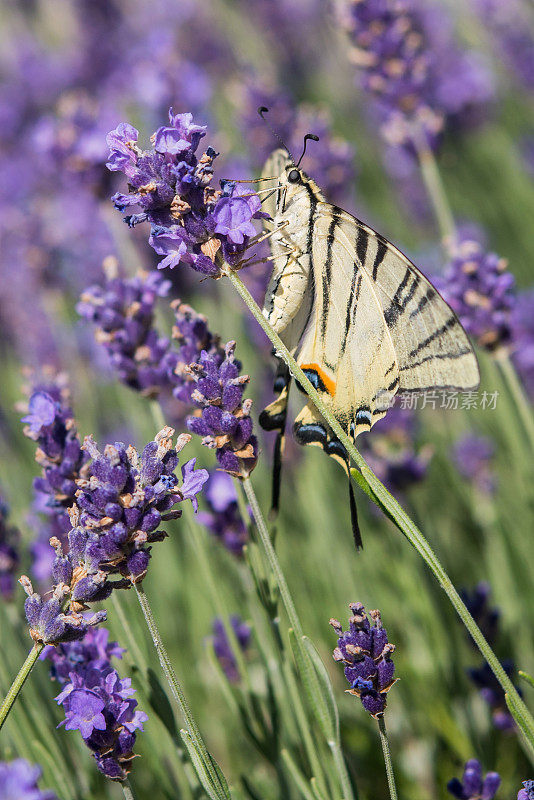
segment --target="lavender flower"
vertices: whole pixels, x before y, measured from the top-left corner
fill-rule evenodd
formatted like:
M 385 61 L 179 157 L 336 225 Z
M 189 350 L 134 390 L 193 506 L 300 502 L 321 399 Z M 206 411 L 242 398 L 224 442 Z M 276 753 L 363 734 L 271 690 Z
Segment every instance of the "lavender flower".
M 157 298 L 166 296 L 170 287 L 170 282 L 165 280 L 157 273 L 140 274 L 133 278 L 120 278 L 110 274 L 104 286 L 92 286 L 83 293 L 77 308 L 78 312 L 97 326 L 96 338 L 106 349 L 112 366 L 121 381 L 131 388 L 147 397 L 157 397 L 163 387 L 168 387 L 167 370 L 167 359 L 169 340 L 159 336 L 154 326 L 154 311 Z
M 411 148 L 423 139 L 428 146 L 435 147 L 447 120 L 464 122 L 479 117 L 493 95 L 493 79 L 488 67 L 477 53 L 463 51 L 455 40 L 449 19 L 442 9 L 411 0 L 346 0 L 341 5 L 340 21 L 347 31 L 353 46 L 353 60 L 359 68 L 362 87 L 376 99 L 376 111 L 385 138 L 391 145 Z
M 0 495 L 0 597 L 6 600 L 11 599 L 13 593 L 15 582 L 15 576 L 19 562 L 19 556 L 18 549 L 20 542 L 20 534 L 18 529 L 8 523 L 9 509 L 6 503 Z
M 234 682 L 238 682 L 240 678 L 239 672 L 234 654 L 221 619 L 217 618 L 213 621 L 213 646 L 215 654 L 229 681 Z M 240 649 L 244 652 L 248 649 L 251 637 L 251 629 L 249 625 L 242 621 L 238 615 L 231 615 L 230 622 Z
M 173 394 L 180 401 L 190 406 L 194 406 L 192 395 L 196 388 L 196 381 L 194 376 L 191 372 L 190 365 L 199 363 L 203 351 L 215 358 L 219 365 L 224 359 L 224 350 L 220 344 L 220 338 L 210 332 L 206 317 L 198 313 L 191 307 L 177 299 L 171 303 L 175 316 L 175 323 L 172 333 L 172 339 L 178 346 L 170 352 L 167 362 L 170 382 L 173 386 Z
M 472 239 L 463 239 L 457 244 L 454 256 L 443 278 L 437 283 L 445 298 L 459 317 L 464 327 L 480 346 L 492 352 L 509 345 L 511 338 L 511 313 L 515 304 L 514 277 L 507 269 L 507 261 L 491 252 L 486 252 L 481 243 Z
M 56 699 L 65 711 L 65 719 L 59 725 L 65 725 L 66 730 L 79 730 L 85 743 L 92 751 L 98 768 L 103 774 L 114 780 L 123 780 L 130 771 L 137 730 L 143 730 L 143 724 L 149 717 L 137 708 L 137 701 L 131 698 L 134 692 L 129 678 L 121 679 L 111 663 L 111 656 L 121 658 L 124 651 L 116 642 L 109 642 L 109 633 L 106 629 L 88 630 L 83 640 L 44 649 L 40 657 L 52 660 L 52 676 L 64 687 Z
M 50 791 L 42 791 L 38 788 L 37 783 L 41 775 L 42 771 L 40 767 L 36 765 L 32 765 L 26 760 L 21 758 L 10 762 L 0 762 L 0 800 L 56 800 L 56 796 L 54 792 Z
M 517 796 L 517 800 L 534 800 L 534 780 L 528 780 L 523 782 L 523 786 L 524 788 L 520 790 Z
M 488 27 L 495 39 L 503 61 L 516 75 L 518 79 L 526 89 L 530 90 L 534 89 L 534 27 L 531 16 L 526 8 L 520 0 L 507 0 L 506 4 L 495 0 L 474 0 L 474 5 L 484 25 Z
M 243 186 L 222 182 L 220 191 L 209 187 L 213 176 L 213 162 L 218 154 L 210 146 L 198 160 L 196 150 L 207 129 L 194 123 L 191 114 L 173 114 L 172 108 L 169 112 L 169 126 L 160 127 L 153 136 L 154 146 L 151 151 L 141 151 L 137 144 L 138 131 L 127 123 L 122 123 L 107 136 L 110 154 L 107 166 L 112 171 L 121 171 L 128 177 L 129 195 L 118 193 L 112 197 L 115 206 L 123 212 L 133 206 L 140 206 L 141 212 L 125 217 L 130 227 L 148 220 L 151 226 L 149 242 L 157 254 L 164 256 L 158 266 L 173 268 L 183 261 L 205 275 L 216 277 L 220 271 L 216 258 L 219 252 L 225 260 L 236 264 L 255 232 L 251 220 L 265 216 L 260 210 L 261 205 L 258 196 Z
M 475 759 L 470 759 L 465 765 L 462 781 L 456 778 L 452 779 L 447 785 L 448 792 L 459 800 L 493 800 L 502 780 L 497 772 L 488 772 L 485 778 L 483 778 L 481 763 Z
M 386 629 L 382 627 L 380 611 L 370 611 L 373 622 L 373 626 L 369 622 L 364 607 L 361 603 L 351 603 L 352 616 L 349 621 L 349 631 L 343 631 L 339 621 L 331 618 L 330 623 L 338 636 L 338 644 L 333 653 L 334 660 L 343 663 L 345 676 L 351 688 L 346 691 L 360 698 L 364 708 L 375 718 L 385 712 L 387 701 L 387 694 L 396 681 L 394 677 L 395 667 L 391 657 L 395 649 L 394 645 L 389 643 Z
M 190 397 L 200 409 L 187 419 L 187 426 L 190 431 L 203 437 L 203 444 L 216 450 L 216 457 L 222 469 L 234 476 L 242 478 L 247 478 L 256 466 L 258 455 L 257 440 L 253 433 L 253 425 L 250 415 L 252 400 L 242 400 L 245 385 L 250 381 L 248 376 L 240 375 L 241 363 L 234 358 L 236 342 L 228 342 L 224 349 L 225 356 L 221 363 L 219 354 L 202 351 L 199 362 L 190 366 L 196 382 L 196 388 Z
M 494 446 L 491 440 L 486 437 L 470 434 L 466 434 L 453 445 L 452 452 L 453 459 L 461 476 L 469 480 L 477 490 L 486 495 L 492 495 L 496 489 L 496 479 L 490 464 L 494 454 Z
M 208 504 L 209 512 L 198 512 L 198 522 L 206 527 L 214 537 L 220 541 L 232 553 L 237 556 L 241 556 L 248 539 L 248 532 L 239 511 L 235 487 L 231 478 L 226 472 L 216 471 L 211 474 L 205 486 L 204 495 Z
M 29 400 L 28 412 L 21 420 L 26 424 L 24 434 L 37 443 L 36 461 L 42 468 L 42 476 L 34 479 L 33 485 L 38 509 L 58 518 L 65 531 L 69 529 L 68 518 L 66 511 L 74 502 L 77 480 L 84 472 L 84 467 L 87 457 L 82 448 L 76 427 L 72 410 L 68 404 L 68 392 L 63 384 L 60 376 L 56 381 L 45 383 L 42 387 L 36 386 Z
M 534 399 L 534 291 L 526 291 L 518 293 L 517 299 L 511 315 L 512 343 L 512 360 L 521 378 L 530 397 Z
M 195 458 L 182 466 L 182 482 L 180 486 L 174 472 L 178 464 L 178 453 L 191 438 L 184 433 L 173 449 L 171 428 L 164 428 L 144 449 L 140 456 L 134 448 L 120 443 L 108 445 L 101 454 L 91 437 L 86 437 L 84 446 L 92 458 L 87 477 L 77 481 L 76 505 L 69 511 L 73 526 L 68 537 L 69 550 L 66 556 L 58 539 L 50 540 L 56 552 L 53 570 L 55 585 L 51 598 L 46 600 L 34 592 L 30 580 L 23 575 L 21 582 L 28 595 L 25 606 L 31 636 L 35 641 L 51 644 L 83 638 L 89 626 L 105 620 L 105 610 L 89 617 L 81 614 L 91 603 L 105 600 L 114 588 L 124 588 L 143 579 L 147 571 L 152 543 L 163 540 L 167 534 L 160 527 L 161 523 L 181 516 L 181 510 L 174 507 L 188 498 L 197 509 L 197 496 L 208 477 L 206 470 L 195 470 Z

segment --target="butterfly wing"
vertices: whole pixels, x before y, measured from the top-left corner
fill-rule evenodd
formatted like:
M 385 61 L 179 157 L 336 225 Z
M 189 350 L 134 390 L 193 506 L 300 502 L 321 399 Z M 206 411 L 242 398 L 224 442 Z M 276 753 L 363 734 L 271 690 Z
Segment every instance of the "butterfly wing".
M 399 366 L 394 344 L 387 325 L 375 284 L 357 257 L 353 233 L 345 223 L 342 214 L 334 207 L 326 203 L 319 203 L 316 209 L 313 226 L 311 259 L 314 273 L 315 295 L 310 319 L 297 351 L 298 363 L 320 393 L 325 404 L 352 437 L 369 428 L 386 413 L 389 403 L 399 386 Z M 299 430 L 299 418 L 297 418 L 297 434 L 299 438 L 307 435 L 306 430 Z
M 428 280 L 412 262 L 393 245 L 369 227 L 346 212 L 340 212 L 338 231 L 341 247 L 345 249 L 347 259 L 356 255 L 356 272 L 361 268 L 371 281 L 394 345 L 399 371 L 399 391 L 423 391 L 437 388 L 463 390 L 472 390 L 478 386 L 480 378 L 477 360 L 469 340 L 456 315 Z M 325 203 L 318 206 L 317 215 L 324 215 L 325 222 L 332 217 L 332 207 Z M 353 335 L 356 348 L 361 337 L 356 330 Z

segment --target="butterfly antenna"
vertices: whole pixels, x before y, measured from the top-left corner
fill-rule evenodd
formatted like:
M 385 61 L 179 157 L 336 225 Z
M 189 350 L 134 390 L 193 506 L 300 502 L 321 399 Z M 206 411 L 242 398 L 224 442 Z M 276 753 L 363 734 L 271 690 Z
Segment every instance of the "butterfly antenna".
M 306 152 L 307 144 L 307 140 L 319 141 L 319 137 L 316 135 L 311 133 L 307 133 L 304 137 L 303 150 L 301 155 L 296 165 L 297 169 L 298 168 Z
M 266 124 L 271 132 L 282 146 L 287 152 L 291 158 L 294 164 L 295 160 L 291 152 L 288 147 L 283 140 L 278 132 L 273 128 L 263 114 L 270 112 L 268 108 L 264 106 L 259 106 L 257 110 L 259 115 Z

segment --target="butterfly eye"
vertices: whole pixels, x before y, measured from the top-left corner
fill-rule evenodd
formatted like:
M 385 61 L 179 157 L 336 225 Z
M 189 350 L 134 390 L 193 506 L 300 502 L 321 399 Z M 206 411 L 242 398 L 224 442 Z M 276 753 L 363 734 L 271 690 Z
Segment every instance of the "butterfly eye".
M 291 183 L 298 183 L 300 180 L 300 174 L 298 170 L 297 169 L 293 169 L 289 172 L 288 177 L 288 181 Z

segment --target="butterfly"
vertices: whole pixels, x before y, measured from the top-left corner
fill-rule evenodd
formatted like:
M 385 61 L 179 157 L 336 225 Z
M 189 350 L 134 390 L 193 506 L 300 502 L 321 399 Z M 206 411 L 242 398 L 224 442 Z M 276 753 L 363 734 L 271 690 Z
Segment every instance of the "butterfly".
M 262 173 L 268 195 L 263 208 L 271 217 L 263 222 L 270 242 L 273 269 L 265 296 L 263 312 L 327 407 L 352 440 L 384 417 L 396 393 L 438 389 L 473 390 L 479 385 L 479 369 L 472 346 L 456 315 L 430 282 L 404 254 L 377 232 L 341 208 L 326 201 L 318 185 L 295 162 L 285 149 L 276 149 L 268 159 Z M 291 375 L 286 367 L 280 362 L 273 388 L 278 397 L 259 415 L 262 428 L 278 432 L 275 450 L 273 488 L 273 509 L 278 508 L 281 464 Z M 349 470 L 347 452 L 309 399 L 295 419 L 293 432 L 298 443 L 318 446 Z M 351 487 L 351 506 L 356 544 L 361 545 Z

